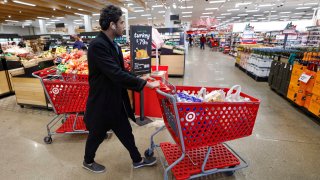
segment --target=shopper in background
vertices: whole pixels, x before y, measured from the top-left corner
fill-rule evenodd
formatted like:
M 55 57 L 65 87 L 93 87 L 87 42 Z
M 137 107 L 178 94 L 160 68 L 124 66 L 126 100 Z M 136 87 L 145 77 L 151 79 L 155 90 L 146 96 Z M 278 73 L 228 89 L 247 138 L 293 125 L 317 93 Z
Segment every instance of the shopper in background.
M 74 36 L 75 42 L 73 46 L 73 49 L 78 49 L 78 50 L 82 49 L 85 45 L 82 41 L 80 37 L 77 35 Z
M 193 39 L 191 35 L 189 35 L 189 47 L 192 47 L 192 43 Z
M 12 44 L 13 46 L 16 45 L 16 42 L 12 42 L 11 46 Z
M 99 21 L 102 31 L 90 44 L 88 51 L 89 79 L 89 84 L 90 88 L 85 115 L 85 122 L 89 133 L 86 144 L 83 166 L 86 169 L 96 173 L 100 173 L 105 171 L 105 167 L 99 164 L 94 161 L 96 151 L 105 138 L 107 131 L 111 129 L 129 152 L 132 160 L 134 168 L 139 168 L 145 166 L 153 166 L 156 162 L 156 158 L 152 157 L 147 159 L 142 157 L 136 146 L 134 137 L 132 133 L 132 129 L 128 119 L 128 115 L 131 119 L 135 118 L 130 105 L 127 89 L 130 89 L 139 92 L 146 86 L 150 88 L 154 88 L 159 87 L 159 81 L 149 82 L 146 81 L 147 77 L 139 78 L 125 70 L 123 56 L 120 48 L 114 40 L 117 37 L 122 36 L 125 28 L 125 24 L 123 18 L 121 8 L 111 5 L 107 5 L 101 12 Z M 114 149 L 109 150 L 114 152 Z
M 206 39 L 202 33 L 202 35 L 200 39 L 200 49 L 204 49 L 203 50 L 205 49 L 204 45 L 205 47 Z
M 18 44 L 19 47 L 21 48 L 25 48 L 26 47 L 26 43 L 25 45 L 24 40 L 21 40 Z

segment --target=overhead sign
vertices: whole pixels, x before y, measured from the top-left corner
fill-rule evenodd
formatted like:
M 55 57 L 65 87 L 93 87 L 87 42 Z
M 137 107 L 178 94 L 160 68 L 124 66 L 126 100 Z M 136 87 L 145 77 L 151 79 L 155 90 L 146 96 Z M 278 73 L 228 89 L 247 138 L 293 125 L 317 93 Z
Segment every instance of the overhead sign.
M 130 26 L 130 33 L 131 31 L 130 37 L 131 51 L 132 67 L 132 71 L 138 75 L 146 74 L 151 73 L 151 60 L 152 40 L 152 27 L 150 26 Z

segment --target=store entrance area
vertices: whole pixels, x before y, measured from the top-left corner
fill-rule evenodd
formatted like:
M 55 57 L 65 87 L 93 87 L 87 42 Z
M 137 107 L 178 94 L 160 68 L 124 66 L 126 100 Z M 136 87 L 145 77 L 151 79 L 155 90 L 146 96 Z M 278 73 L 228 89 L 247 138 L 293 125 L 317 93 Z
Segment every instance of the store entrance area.
M 272 91 L 266 82 L 257 82 L 235 67 L 234 57 L 218 52 L 213 52 L 208 48 L 201 50 L 197 46 L 188 49 L 186 57 L 185 74 L 183 78 L 169 78 L 170 82 L 176 85 L 218 87 L 230 87 L 237 84 L 242 86 L 242 91 L 260 99 L 261 103 L 253 134 L 248 137 L 232 141 L 227 143 L 249 162 L 249 167 L 235 172 L 235 176 L 227 177 L 223 174 L 217 174 L 206 177 L 205 179 L 276 179 L 305 180 L 319 179 L 320 155 L 320 126 L 313 118 L 298 110 L 285 99 Z M 52 111 L 26 107 L 22 108 L 16 104 L 14 95 L 0 99 L 0 154 L 1 160 L 0 177 L 8 179 L 68 179 L 141 180 L 163 180 L 163 170 L 160 162 L 154 167 L 139 169 L 133 169 L 128 152 L 114 135 L 105 140 L 98 150 L 96 160 L 107 167 L 106 173 L 94 174 L 84 170 L 81 166 L 83 159 L 86 135 L 80 134 L 54 136 L 54 143 L 48 145 L 43 142 L 43 138 L 46 134 L 45 124 L 55 115 Z M 141 153 L 148 147 L 150 140 L 150 135 L 163 124 L 162 119 L 157 119 L 153 123 L 140 127 L 132 123 L 137 145 Z M 172 141 L 171 137 L 166 130 L 157 135 L 156 142 Z

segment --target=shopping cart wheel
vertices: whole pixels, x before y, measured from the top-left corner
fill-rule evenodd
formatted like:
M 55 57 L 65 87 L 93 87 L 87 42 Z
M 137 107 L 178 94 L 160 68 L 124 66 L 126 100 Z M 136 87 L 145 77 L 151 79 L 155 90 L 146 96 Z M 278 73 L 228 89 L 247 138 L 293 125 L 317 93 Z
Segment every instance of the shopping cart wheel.
M 152 150 L 148 148 L 144 153 L 145 157 L 148 158 L 155 156 L 154 155 L 154 154 L 153 150 Z
M 236 171 L 229 171 L 224 173 L 226 174 L 224 175 L 229 176 L 233 176 L 235 172 Z M 231 166 L 228 168 L 234 168 L 236 166 Z
M 44 142 L 47 144 L 51 144 L 52 142 L 52 138 L 50 136 L 46 136 L 44 139 Z

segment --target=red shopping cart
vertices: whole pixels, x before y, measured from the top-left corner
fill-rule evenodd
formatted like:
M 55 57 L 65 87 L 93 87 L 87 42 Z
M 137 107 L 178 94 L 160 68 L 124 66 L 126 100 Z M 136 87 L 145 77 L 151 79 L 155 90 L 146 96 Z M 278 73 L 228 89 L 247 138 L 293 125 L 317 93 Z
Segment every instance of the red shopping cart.
M 48 68 L 33 73 L 33 76 L 39 78 L 43 86 L 46 95 L 56 115 L 54 117 L 47 125 L 47 129 L 48 135 L 44 138 L 44 142 L 48 144 L 52 144 L 52 135 L 57 134 L 66 133 L 70 134 L 75 133 L 88 133 L 85 125 L 83 119 L 83 115 L 82 115 L 85 110 L 88 94 L 89 89 L 88 80 L 88 75 L 62 74 L 57 73 L 57 68 Z M 62 122 L 62 125 L 52 132 L 52 130 L 58 122 Z
M 151 137 L 151 145 L 145 152 L 145 156 L 149 157 L 154 155 L 154 150 L 159 151 L 159 147 L 162 151 L 165 159 L 160 158 L 162 164 L 164 168 L 164 179 L 168 180 L 168 174 L 170 170 L 177 180 L 190 179 L 221 172 L 231 175 L 237 170 L 247 167 L 248 165 L 233 149 L 224 142 L 251 135 L 253 130 L 260 102 L 259 100 L 241 92 L 241 97 L 249 98 L 251 102 L 221 102 L 207 103 L 203 102 L 199 103 L 184 103 L 176 101 L 175 94 L 184 91 L 191 93 L 196 93 L 200 91 L 201 87 L 174 86 L 169 84 L 167 88 L 161 88 L 157 90 L 158 97 L 162 111 L 165 125 L 158 129 Z M 154 136 L 164 129 L 166 127 L 176 144 L 165 142 L 158 144 L 154 144 Z M 222 88 L 207 88 L 207 91 L 218 90 Z M 225 88 L 224 91 L 227 92 L 230 90 Z

